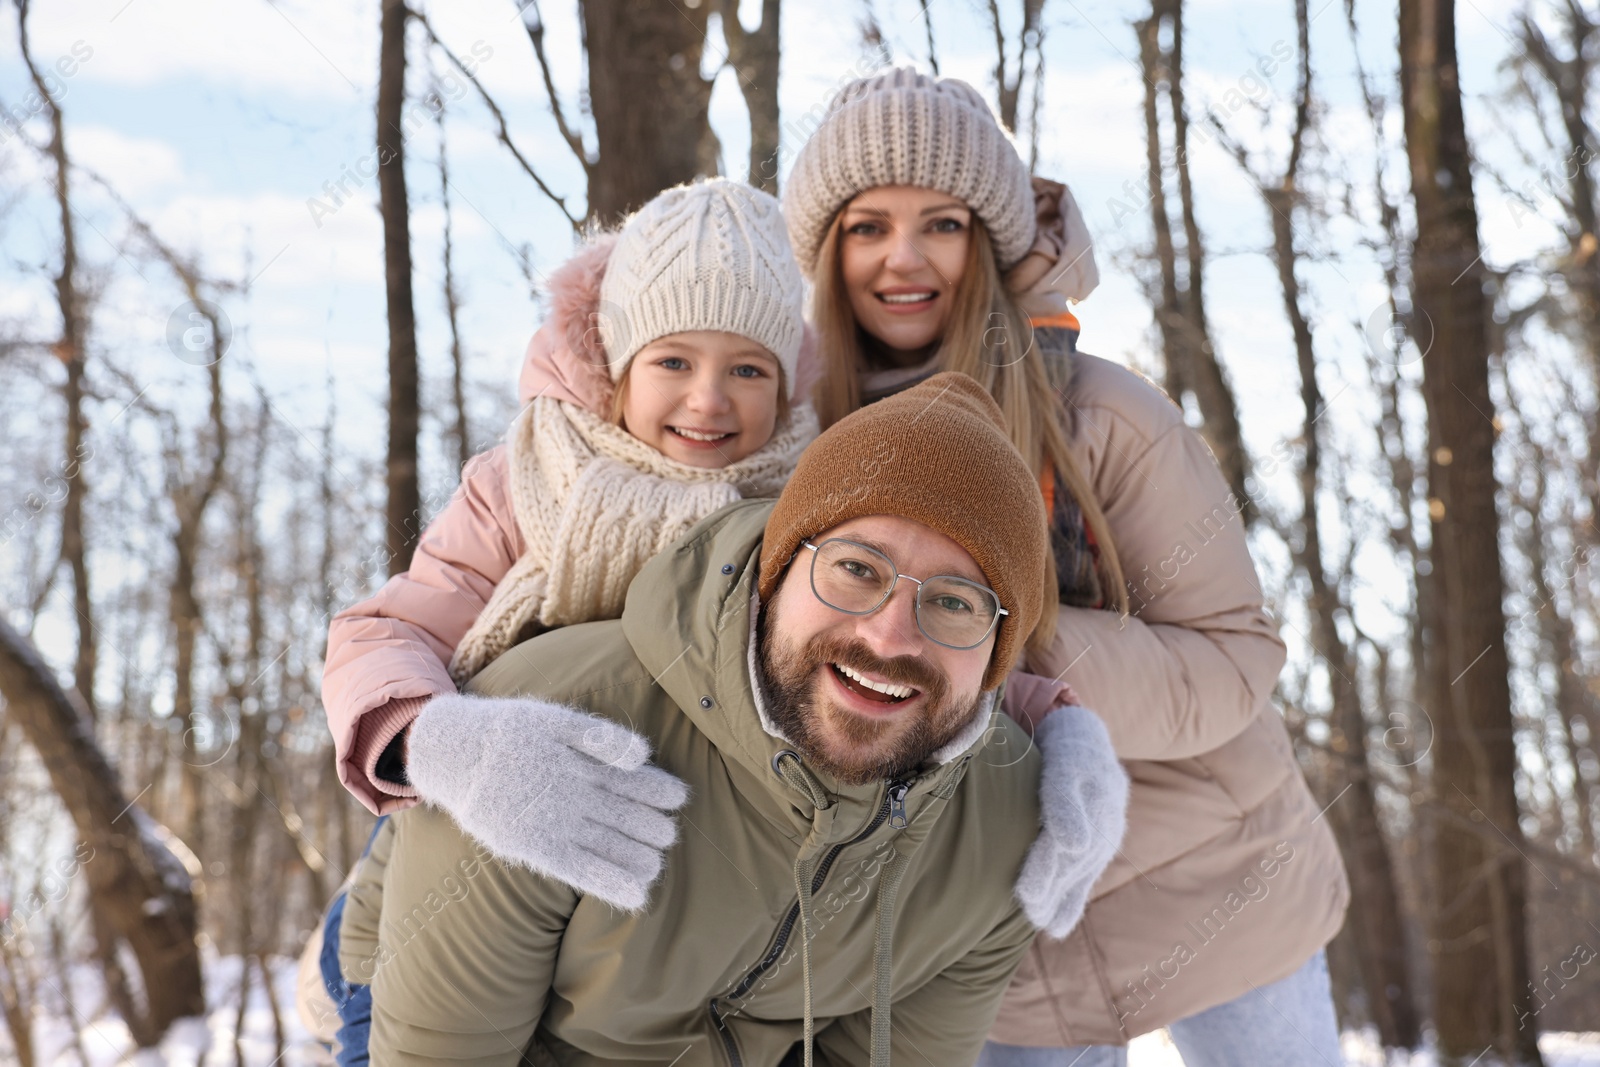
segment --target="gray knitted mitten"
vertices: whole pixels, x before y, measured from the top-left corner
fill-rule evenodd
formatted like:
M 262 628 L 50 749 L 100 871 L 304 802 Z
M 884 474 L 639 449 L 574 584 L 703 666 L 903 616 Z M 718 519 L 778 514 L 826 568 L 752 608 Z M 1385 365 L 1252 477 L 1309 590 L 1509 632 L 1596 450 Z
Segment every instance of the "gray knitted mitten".
M 1063 706 L 1047 714 L 1033 736 L 1043 756 L 1040 790 L 1042 828 L 1024 862 L 1014 893 L 1031 922 L 1053 937 L 1064 938 L 1080 920 L 1093 885 L 1119 848 L 1126 822 L 1129 781 L 1114 752 L 1106 728 L 1097 715 L 1082 706 Z
M 446 693 L 430 700 L 410 729 L 407 775 L 423 799 L 448 812 L 465 831 L 502 858 L 626 910 L 642 910 L 678 831 L 673 812 L 687 801 L 688 789 L 681 780 L 649 763 L 649 741 L 618 723 L 569 707 L 537 699 L 500 699 Z

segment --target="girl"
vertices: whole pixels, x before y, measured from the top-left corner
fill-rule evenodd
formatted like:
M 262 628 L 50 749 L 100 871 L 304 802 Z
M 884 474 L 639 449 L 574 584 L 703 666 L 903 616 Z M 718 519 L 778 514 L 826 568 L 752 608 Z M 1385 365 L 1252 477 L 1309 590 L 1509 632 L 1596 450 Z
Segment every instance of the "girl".
M 340 612 L 331 622 L 322 692 L 342 783 L 369 809 L 382 816 L 417 803 L 430 754 L 409 751 L 408 729 L 420 715 L 449 716 L 462 700 L 456 686 L 515 643 L 544 629 L 620 616 L 626 589 L 641 565 L 702 518 L 744 496 L 776 496 L 818 428 L 801 368 L 803 287 L 774 198 L 740 183 L 715 179 L 669 190 L 650 201 L 615 235 L 594 239 L 550 278 L 551 315 L 530 345 L 520 384 L 525 407 L 501 444 L 467 465 L 460 490 L 423 534 L 408 571 L 392 578 L 375 597 Z M 453 816 L 491 849 L 622 907 L 640 907 L 674 829 L 668 813 L 685 799 L 676 779 L 642 765 L 648 754 L 628 737 L 596 730 L 575 711 L 529 700 L 529 721 L 540 723 L 541 766 L 576 785 L 544 799 L 608 816 L 616 847 L 607 856 L 530 854 L 501 816 L 549 814 L 509 800 L 517 786 L 505 767 L 483 767 L 483 804 L 451 810 Z M 330 908 L 319 953 L 326 983 L 342 1017 L 341 1062 L 365 1062 L 365 975 L 347 983 L 338 966 L 344 894 Z M 358 921 L 345 957 L 375 930 L 377 901 L 356 893 L 350 912 Z M 380 866 L 387 846 L 381 825 L 369 846 L 371 865 Z
M 638 567 L 704 516 L 743 496 L 776 495 L 817 426 L 810 405 L 792 403 L 802 332 L 802 286 L 772 197 L 738 183 L 718 180 L 668 190 L 650 202 L 615 236 L 596 239 L 551 277 L 551 316 L 530 345 L 520 385 L 526 406 L 501 444 L 466 466 L 460 491 L 427 529 L 407 572 L 393 577 L 375 597 L 339 612 L 332 621 L 322 690 L 341 780 L 371 811 L 383 814 L 415 804 L 418 793 L 402 777 L 405 730 L 432 698 L 447 693 L 516 641 L 540 629 L 618 616 L 627 586 Z
M 1077 323 L 1066 302 L 1086 296 L 1096 280 L 1087 232 L 1065 187 L 1035 180 L 980 95 L 962 82 L 896 69 L 846 85 L 797 159 L 783 195 L 791 242 L 814 287 L 812 313 L 826 365 L 818 400 L 822 423 L 941 370 L 962 370 L 984 383 L 1008 417 L 1013 442 L 1036 461 L 1051 523 L 1060 602 L 1053 632 L 1030 644 L 1026 666 L 1044 677 L 1012 674 L 1007 709 L 1028 720 L 1058 704 L 1057 687 L 1066 682 L 1101 716 L 1132 780 L 1126 837 L 1093 891 L 1083 919 L 1065 940 L 1039 937 L 1013 982 L 981 1063 L 992 1065 L 1125 1064 L 1127 1039 L 1166 1026 L 1188 1064 L 1341 1062 L 1322 948 L 1341 926 L 1349 893 L 1336 844 L 1302 777 L 1280 717 L 1269 701 L 1285 650 L 1266 614 L 1235 502 L 1204 444 L 1156 387 L 1122 368 L 1076 351 Z

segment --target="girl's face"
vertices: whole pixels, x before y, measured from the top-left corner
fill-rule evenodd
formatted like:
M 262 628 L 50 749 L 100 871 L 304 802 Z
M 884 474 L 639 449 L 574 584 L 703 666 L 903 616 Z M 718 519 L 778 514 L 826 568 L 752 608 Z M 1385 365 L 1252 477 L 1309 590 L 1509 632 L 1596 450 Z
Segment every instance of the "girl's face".
M 746 457 L 766 444 L 775 429 L 780 403 L 780 364 L 768 350 L 748 338 L 722 331 L 692 331 L 670 335 L 648 344 L 633 357 L 622 384 L 621 423 L 626 431 L 669 458 L 689 466 L 720 469 Z
M 910 353 L 928 348 L 943 337 L 950 318 L 956 288 L 962 280 L 971 239 L 971 211 L 964 203 L 944 193 L 912 186 L 881 186 L 858 195 L 841 210 L 839 243 L 841 275 L 854 317 L 861 328 L 891 350 Z

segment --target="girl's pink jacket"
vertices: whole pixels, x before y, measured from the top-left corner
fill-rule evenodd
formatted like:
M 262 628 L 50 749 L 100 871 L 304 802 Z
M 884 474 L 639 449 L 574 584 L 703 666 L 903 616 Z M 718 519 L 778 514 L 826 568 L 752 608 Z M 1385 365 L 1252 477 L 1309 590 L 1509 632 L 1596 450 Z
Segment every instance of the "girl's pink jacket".
M 386 745 L 412 722 L 431 696 L 456 690 L 446 668 L 454 650 L 480 614 L 496 586 L 525 550 L 511 504 L 508 454 L 501 444 L 468 462 L 458 491 L 422 535 L 408 571 L 391 578 L 375 596 L 341 611 L 331 620 L 322 694 L 341 782 L 374 813 L 384 814 L 416 804 L 415 790 L 376 778 L 374 766 Z M 592 322 L 599 303 L 599 285 L 614 238 L 605 237 L 587 246 L 550 276 L 549 316 L 530 342 L 521 372 L 519 395 L 524 404 L 539 396 L 554 397 L 602 414 L 609 410 L 612 385 Z

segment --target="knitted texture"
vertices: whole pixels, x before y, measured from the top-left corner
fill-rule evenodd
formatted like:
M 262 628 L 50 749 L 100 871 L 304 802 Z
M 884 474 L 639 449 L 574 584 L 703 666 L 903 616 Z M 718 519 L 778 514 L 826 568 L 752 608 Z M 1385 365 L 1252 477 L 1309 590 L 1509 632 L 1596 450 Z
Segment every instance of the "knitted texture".
M 646 765 L 651 751 L 647 739 L 608 719 L 544 700 L 443 694 L 432 699 L 411 727 L 409 773 L 424 799 L 450 813 L 460 827 L 500 857 L 627 910 L 642 910 L 677 833 L 671 812 L 685 804 L 689 793 L 682 781 L 660 768 Z
M 953 78 L 932 78 L 909 67 L 898 67 L 845 85 L 831 102 L 820 125 L 800 151 L 784 189 L 784 210 L 794 251 L 808 277 L 814 276 L 818 254 L 828 228 L 841 208 L 860 193 L 881 186 L 912 186 L 944 192 L 966 203 L 987 227 L 1002 271 L 1018 263 L 1028 253 L 1036 238 L 1035 198 L 1026 164 L 984 98 L 967 83 Z
M 576 405 L 541 397 L 533 401 L 513 425 L 508 440 L 512 509 L 526 546 L 456 650 L 450 664 L 451 675 L 461 684 L 514 644 L 530 621 L 548 628 L 621 616 L 629 584 L 648 560 L 674 542 L 702 518 L 741 498 L 777 496 L 818 427 L 809 402 L 792 408 L 788 422 L 760 450 L 724 468 L 696 468 L 672 460 L 611 423 Z
M 699 329 L 735 333 L 761 344 L 778 358 L 792 389 L 803 332 L 804 284 L 787 239 L 778 203 L 772 196 L 739 182 L 712 178 L 661 192 L 626 222 L 612 251 L 601 285 L 600 331 L 613 381 L 619 381 L 632 358 L 645 346 L 667 335 Z
M 761 553 L 759 593 L 769 600 L 801 543 L 853 518 L 887 514 L 916 521 L 950 537 L 970 554 L 1010 615 L 1001 618 L 995 647 L 981 689 L 993 690 L 1004 678 L 1039 619 L 1045 600 L 1045 560 L 1049 545 L 1042 497 L 1032 472 L 1006 434 L 999 406 L 977 382 L 965 374 L 948 372 L 852 413 L 833 425 L 807 449 L 770 515 Z
M 1118 849 L 1126 826 L 1129 779 L 1115 755 L 1106 727 L 1095 713 L 1082 707 L 1064 706 L 1049 713 L 1033 735 L 1042 757 L 1040 792 L 1041 831 L 1026 857 L 1014 891 L 1030 921 L 1054 938 L 1065 938 L 1082 916 L 1093 886 Z

